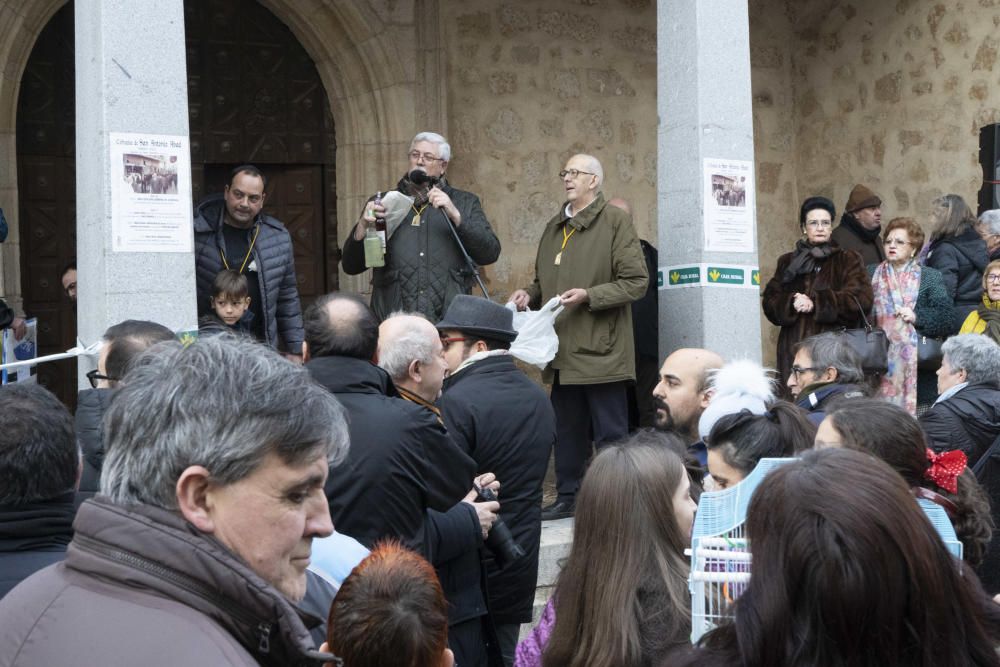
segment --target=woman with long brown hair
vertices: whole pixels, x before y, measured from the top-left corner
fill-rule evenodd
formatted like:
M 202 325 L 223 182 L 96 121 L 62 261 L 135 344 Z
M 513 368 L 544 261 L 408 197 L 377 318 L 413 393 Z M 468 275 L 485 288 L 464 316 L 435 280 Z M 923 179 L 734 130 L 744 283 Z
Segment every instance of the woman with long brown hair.
M 680 458 L 665 446 L 626 444 L 603 449 L 592 462 L 577 496 L 573 544 L 569 556 L 559 576 L 553 600 L 549 601 L 539 626 L 518 646 L 515 667 L 643 667 L 657 664 L 669 650 L 688 643 L 691 629 L 690 600 L 687 585 L 689 567 L 683 552 L 688 545 L 696 505 L 689 495 L 690 481 Z
M 961 572 L 899 475 L 882 461 L 860 451 L 835 449 L 805 452 L 800 460 L 780 466 L 763 480 L 750 501 L 746 524 L 754 568 L 746 590 L 735 602 L 732 618 L 703 637 L 699 648 L 661 663 L 667 665 L 766 667 L 789 664 L 798 667 L 959 667 L 1000 665 L 995 648 L 998 640 L 997 607 L 986 596 L 967 567 Z

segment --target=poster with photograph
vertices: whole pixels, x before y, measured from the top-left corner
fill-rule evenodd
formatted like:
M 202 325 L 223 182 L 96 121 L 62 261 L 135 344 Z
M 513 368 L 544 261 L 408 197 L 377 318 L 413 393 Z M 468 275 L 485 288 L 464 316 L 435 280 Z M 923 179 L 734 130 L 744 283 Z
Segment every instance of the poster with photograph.
M 186 136 L 110 133 L 112 200 L 112 250 L 118 252 L 192 252 L 193 246 L 191 175 L 189 141 Z
M 37 359 L 37 318 L 25 319 L 25 333 L 20 339 L 16 338 L 14 329 L 9 328 L 0 330 L 0 364 L 4 364 Z M 5 384 L 16 382 L 33 382 L 37 381 L 34 371 L 34 364 L 18 366 L 13 369 L 5 369 L 0 372 L 0 383 Z
M 754 219 L 755 213 L 753 161 L 711 159 L 705 158 L 704 163 L 704 215 L 705 249 L 709 251 L 753 253 L 754 249 Z

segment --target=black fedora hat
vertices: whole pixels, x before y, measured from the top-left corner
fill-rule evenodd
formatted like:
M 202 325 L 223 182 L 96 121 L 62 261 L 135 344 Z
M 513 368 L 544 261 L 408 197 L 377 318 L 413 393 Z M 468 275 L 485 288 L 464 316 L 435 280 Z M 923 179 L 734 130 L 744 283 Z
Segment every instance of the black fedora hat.
M 455 296 L 444 315 L 443 319 L 435 325 L 438 330 L 455 330 L 492 339 L 513 343 L 518 333 L 512 328 L 513 314 L 511 310 L 484 298 L 461 294 Z

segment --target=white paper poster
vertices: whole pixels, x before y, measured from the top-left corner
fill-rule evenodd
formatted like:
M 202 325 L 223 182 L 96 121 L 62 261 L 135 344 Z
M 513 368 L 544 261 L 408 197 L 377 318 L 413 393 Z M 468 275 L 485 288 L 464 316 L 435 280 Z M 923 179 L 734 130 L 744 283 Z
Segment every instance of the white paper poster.
M 184 136 L 110 133 L 112 200 L 112 250 L 118 252 L 193 252 L 193 240 L 190 154 L 188 137 Z
M 704 215 L 705 249 L 711 251 L 753 253 L 754 249 L 754 227 L 755 213 L 753 161 L 712 159 L 706 158 L 704 162 Z
M 25 319 L 25 333 L 20 339 L 16 339 L 15 332 L 12 328 L 0 330 L 0 363 L 24 362 L 36 359 L 37 355 L 37 318 Z M 36 382 L 37 380 L 33 372 L 34 365 L 18 366 L 15 370 L 0 370 L 0 383 L 5 384 L 12 382 Z

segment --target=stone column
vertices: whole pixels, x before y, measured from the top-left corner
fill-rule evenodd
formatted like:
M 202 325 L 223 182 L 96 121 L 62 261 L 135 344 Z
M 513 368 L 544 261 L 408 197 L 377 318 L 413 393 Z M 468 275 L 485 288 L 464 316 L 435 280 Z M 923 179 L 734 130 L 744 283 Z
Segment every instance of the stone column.
M 660 273 L 660 358 L 681 347 L 702 347 L 716 351 L 728 359 L 761 357 L 759 277 L 755 226 L 753 162 L 754 158 L 748 9 L 747 0 L 658 0 L 657 24 L 658 94 L 658 243 L 660 268 L 673 267 Z M 718 171 L 721 178 L 744 172 L 745 199 L 750 227 L 740 243 L 739 221 L 711 235 L 707 228 L 719 203 L 706 195 L 705 159 L 730 163 Z M 750 171 L 738 172 L 741 160 Z M 711 246 L 706 238 L 710 236 L 716 240 Z
M 188 107 L 183 1 L 137 2 L 133 0 L 75 0 L 76 71 L 77 257 L 79 285 L 78 336 L 86 346 L 99 339 L 107 327 L 126 319 L 154 320 L 176 331 L 196 329 L 197 325 L 193 251 L 189 242 L 181 251 L 114 251 L 112 229 L 113 179 L 123 179 L 121 160 L 111 160 L 110 133 L 131 133 L 180 136 L 188 150 Z M 191 237 L 190 169 L 178 173 L 178 190 L 188 211 L 187 234 Z M 87 383 L 83 373 L 96 367 L 96 359 L 80 359 L 81 388 Z M 158 153 L 153 146 L 144 153 Z

